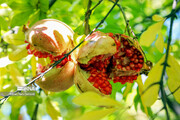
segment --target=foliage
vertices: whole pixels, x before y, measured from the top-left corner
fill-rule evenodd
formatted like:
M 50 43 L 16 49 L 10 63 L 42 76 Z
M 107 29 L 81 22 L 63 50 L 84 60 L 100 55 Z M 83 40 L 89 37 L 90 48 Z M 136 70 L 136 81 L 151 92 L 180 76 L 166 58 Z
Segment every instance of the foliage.
M 103 24 L 101 24 L 98 30 L 106 33 L 108 32 L 126 34 L 128 35 L 129 28 L 125 19 L 129 20 L 129 24 L 137 37 L 142 48 L 145 51 L 147 59 L 153 62 L 153 67 L 148 75 L 148 76 L 141 75 L 137 80 L 135 84 L 128 83 L 124 85 L 120 84 L 113 84 L 113 91 L 111 96 L 107 97 L 103 97 L 97 94 L 90 92 L 80 94 L 74 86 L 63 92 L 55 93 L 37 89 L 35 96 L 12 96 L 1 106 L 0 113 L 0 118 L 3 120 L 14 119 L 26 119 L 35 118 L 39 120 L 47 118 L 55 120 L 61 118 L 68 120 L 76 119 L 79 120 L 97 120 L 101 119 L 106 120 L 133 119 L 146 119 L 151 118 L 164 119 L 170 117 L 172 119 L 178 119 L 180 116 L 178 112 L 180 101 L 180 79 L 179 75 L 180 69 L 180 37 L 175 38 L 173 33 L 180 34 L 179 27 L 176 26 L 180 20 L 179 18 L 180 2 L 177 2 L 176 9 L 172 10 L 173 1 L 167 0 L 130 0 L 132 1 L 122 0 L 118 4 L 109 15 Z M 42 19 L 49 18 L 57 19 L 66 23 L 76 32 L 74 37 L 77 38 L 78 35 L 83 35 L 78 38 L 80 42 L 84 39 L 85 29 L 85 20 L 87 9 L 89 4 L 88 0 L 0 0 L 0 34 L 1 38 L 0 43 L 0 92 L 11 92 L 16 90 L 18 86 L 22 86 L 28 83 L 36 74 L 36 63 L 46 64 L 47 59 L 38 59 L 33 56 L 27 54 L 24 31 L 22 31 L 25 24 L 31 26 L 36 22 Z M 91 0 L 91 8 L 97 5 L 91 12 L 89 19 L 90 31 L 104 18 L 108 11 L 116 0 L 101 0 L 100 4 L 95 0 Z M 121 5 L 124 10 L 125 18 L 122 16 Z M 169 22 L 174 20 L 174 26 Z M 173 29 L 175 25 L 177 29 Z M 166 112 L 162 111 L 164 108 Z M 177 17 L 177 19 L 172 18 Z

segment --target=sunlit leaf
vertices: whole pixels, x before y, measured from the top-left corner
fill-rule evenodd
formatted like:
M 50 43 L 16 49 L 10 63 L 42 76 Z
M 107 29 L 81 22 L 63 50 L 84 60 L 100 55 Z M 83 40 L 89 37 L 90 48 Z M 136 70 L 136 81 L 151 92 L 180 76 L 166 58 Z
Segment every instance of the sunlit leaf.
M 38 58 L 38 63 L 42 65 L 43 66 L 49 65 L 47 64 L 50 62 L 49 58 Z
M 18 11 L 27 11 L 33 9 L 33 7 L 25 0 L 20 0 L 16 1 L 12 0 L 14 1 L 10 0 L 12 1 L 9 0 L 8 5 L 11 9 Z
M 25 85 L 25 81 L 24 77 L 16 66 L 15 64 L 11 64 L 7 66 L 9 72 L 11 77 L 11 79 L 16 86 L 21 86 Z
M 39 9 L 31 15 L 29 19 L 30 25 L 29 24 L 30 27 L 35 23 L 40 20 L 40 10 Z
M 159 33 L 158 37 L 155 43 L 156 48 L 162 53 L 163 53 L 164 47 L 164 41 L 162 33 Z
M 29 11 L 23 11 L 20 13 L 14 15 L 12 19 L 10 25 L 12 26 L 10 27 L 20 26 L 24 24 L 26 24 L 24 23 L 28 20 L 29 16 L 33 13 L 33 10 L 30 9 Z
M 57 102 L 55 102 L 51 101 L 48 97 L 46 100 L 46 108 L 47 112 L 50 116 L 52 119 L 53 120 L 59 120 L 57 119 L 61 117 L 60 110 L 58 106 L 59 106 Z
M 147 78 L 143 87 L 144 88 L 141 96 L 142 100 L 146 106 L 150 106 L 157 100 L 159 89 L 159 84 L 155 84 L 158 82 L 160 82 L 161 77 L 162 73 L 163 65 L 161 65 L 164 61 L 164 57 L 165 59 L 164 55 L 158 62 L 151 70 L 148 75 L 148 78 Z
M 123 98 L 127 96 L 127 94 L 131 91 L 132 87 L 133 84 L 131 83 L 127 83 L 126 89 L 125 89 L 123 94 Z
M 144 110 L 146 114 L 147 115 L 148 115 L 148 111 L 144 101 L 144 99 L 142 99 L 141 95 L 144 89 L 143 90 L 143 85 L 141 76 L 138 76 L 137 80 L 136 81 L 138 85 L 139 92 L 140 98 L 141 96 L 141 101 L 144 108 Z
M 10 34 L 4 37 L 4 41 L 10 44 L 16 45 L 20 45 L 26 43 L 24 42 L 25 38 L 25 35 L 22 30 L 22 28 L 20 28 L 17 34 Z
M 109 108 L 107 109 L 103 109 L 91 111 L 84 114 L 79 118 L 75 119 L 76 120 L 100 120 L 106 116 L 111 114 L 115 112 L 117 109 L 113 108 Z
M 3 30 L 8 30 L 8 24 L 6 20 L 2 17 L 0 15 L 0 28 Z
M 17 61 L 27 56 L 28 55 L 26 47 L 26 45 L 22 45 L 20 46 L 19 46 L 15 49 L 17 50 L 12 51 L 9 55 L 9 59 L 12 61 Z
M 122 104 L 121 104 L 113 99 L 110 99 L 112 98 L 106 96 L 102 96 L 94 92 L 86 92 L 84 93 L 83 93 L 73 99 L 73 102 L 79 105 L 89 105 L 98 106 L 113 107 L 122 107 Z
M 143 46 L 147 46 L 147 47 L 151 45 L 155 39 L 156 37 L 156 36 L 161 29 L 164 22 L 164 20 L 161 21 L 156 23 L 148 27 L 148 29 L 144 32 L 142 34 L 140 38 L 140 44 Z
M 168 63 L 170 66 L 166 68 L 168 77 L 168 86 L 171 92 L 174 92 L 174 94 L 173 94 L 177 102 L 180 103 L 180 66 L 176 60 L 173 56 L 169 55 L 168 59 Z M 173 91 L 177 90 L 176 91 L 176 92 Z
M 32 73 L 33 77 L 37 76 L 36 75 L 36 69 L 37 71 L 36 64 L 37 62 L 35 56 L 32 56 L 31 61 Z
M 153 15 L 152 18 L 154 21 L 160 21 L 164 19 L 164 18 L 156 14 L 157 15 Z
M 48 11 L 49 7 L 49 0 L 39 0 L 40 4 L 40 7 L 41 11 L 46 12 Z
M 35 7 L 36 7 L 36 6 L 38 2 L 38 0 L 30 0 L 30 4 Z
M 2 57 L 4 58 L 0 58 L 0 64 L 1 62 L 0 67 L 1 68 L 6 67 L 8 65 L 12 63 L 12 61 L 10 61 L 8 57 Z
M 4 68 L 0 68 L 0 91 L 3 84 L 4 80 L 4 74 L 5 76 L 7 72 L 5 68 L 3 67 Z

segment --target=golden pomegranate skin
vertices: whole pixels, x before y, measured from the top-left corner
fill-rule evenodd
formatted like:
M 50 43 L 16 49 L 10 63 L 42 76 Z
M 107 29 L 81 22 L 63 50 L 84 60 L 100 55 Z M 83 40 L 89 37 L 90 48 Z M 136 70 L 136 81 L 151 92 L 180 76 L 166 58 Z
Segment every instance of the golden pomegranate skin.
M 47 73 L 41 78 L 36 81 L 36 85 L 37 83 L 41 89 L 49 91 L 54 92 L 58 92 L 63 91 L 71 87 L 74 83 L 73 81 L 75 64 L 73 62 L 69 61 L 62 67 L 60 68 L 54 68 Z
M 54 19 L 45 19 L 41 20 L 36 23 L 25 33 L 26 41 L 38 51 L 45 52 L 47 52 L 54 55 L 59 55 L 68 50 L 72 43 L 73 37 L 74 32 L 73 31 L 69 26 L 62 22 Z

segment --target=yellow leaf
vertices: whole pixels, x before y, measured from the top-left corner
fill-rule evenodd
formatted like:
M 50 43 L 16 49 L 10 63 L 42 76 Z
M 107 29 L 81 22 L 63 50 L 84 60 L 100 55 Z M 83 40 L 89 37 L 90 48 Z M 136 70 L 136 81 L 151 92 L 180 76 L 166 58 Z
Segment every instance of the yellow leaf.
M 109 108 L 107 109 L 103 109 L 91 111 L 84 114 L 79 118 L 75 119 L 76 120 L 100 120 L 106 116 L 115 112 L 117 109 L 113 108 Z
M 138 85 L 139 93 L 139 94 L 141 98 L 142 104 L 144 108 L 144 110 L 147 116 L 148 116 L 148 111 L 144 101 L 143 100 L 141 96 L 142 93 L 144 89 L 143 90 L 143 85 L 141 76 L 138 76 L 137 80 L 136 81 Z
M 46 108 L 47 112 L 50 116 L 52 119 L 53 120 L 57 120 L 61 117 L 60 110 L 58 106 L 59 106 L 57 102 L 52 102 L 48 97 L 46 100 Z
M 0 68 L 0 91 L 4 81 L 4 76 L 5 76 L 7 72 L 5 68 Z
M 49 62 L 49 58 L 38 58 L 38 63 L 42 65 L 42 66 L 46 66 L 50 61 Z
M 24 77 L 18 69 L 15 64 L 11 64 L 7 66 L 8 69 L 12 80 L 15 85 L 18 86 L 24 86 L 25 85 L 25 81 Z
M 22 28 L 20 28 L 17 34 L 11 34 L 4 36 L 4 41 L 10 44 L 16 45 L 20 45 L 26 43 L 24 42 L 25 38 L 25 34 L 22 32 Z
M 156 36 L 161 29 L 164 22 L 164 20 L 161 21 L 156 23 L 148 27 L 148 29 L 144 32 L 142 34 L 140 38 L 140 44 L 143 46 L 147 46 L 148 47 L 152 44 L 156 37 Z
M 126 89 L 125 89 L 123 94 L 123 98 L 127 96 L 127 95 L 130 91 L 132 87 L 133 84 L 131 83 L 127 83 Z
M 32 56 L 31 60 L 32 72 L 33 77 L 37 76 L 36 75 L 36 69 L 37 71 L 36 66 L 37 62 L 35 56 Z
M 114 101 L 116 100 L 109 98 L 111 97 L 106 96 L 102 96 L 94 92 L 86 92 L 84 93 L 83 93 L 73 99 L 73 102 L 79 105 L 89 105 L 98 106 L 113 107 L 122 107 L 122 103 L 121 105 L 118 101 Z
M 150 106 L 157 100 L 159 89 L 159 84 L 156 84 L 158 81 L 159 83 L 161 78 L 163 66 L 161 65 L 164 61 L 164 57 L 165 59 L 164 55 L 158 62 L 151 70 L 148 75 L 148 78 L 147 78 L 143 87 L 144 89 L 141 96 L 142 97 L 142 101 L 144 101 L 144 103 L 146 106 Z
M 164 47 L 164 41 L 162 33 L 159 33 L 158 37 L 155 43 L 156 48 L 162 53 L 163 53 Z
M 176 60 L 173 56 L 169 55 L 169 57 L 168 57 L 168 63 L 170 65 L 170 67 L 168 67 L 166 69 L 167 70 L 167 75 L 168 75 L 168 86 L 171 92 L 174 92 L 177 89 L 177 91 L 173 94 L 177 102 L 180 103 L 180 88 L 179 87 L 180 87 L 180 66 Z M 178 87 L 179 89 L 177 89 Z
M 152 18 L 154 21 L 160 21 L 164 19 L 164 18 L 158 15 L 153 15 Z
M 28 55 L 25 43 L 24 45 L 18 46 L 16 50 L 11 52 L 9 55 L 9 59 L 12 61 L 17 61 L 27 56 Z

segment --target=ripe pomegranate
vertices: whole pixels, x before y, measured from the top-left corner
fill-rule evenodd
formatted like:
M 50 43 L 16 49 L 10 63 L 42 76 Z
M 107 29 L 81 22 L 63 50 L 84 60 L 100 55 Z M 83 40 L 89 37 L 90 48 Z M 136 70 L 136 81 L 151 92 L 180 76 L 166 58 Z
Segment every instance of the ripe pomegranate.
M 105 34 L 101 32 L 97 31 L 98 32 L 95 32 L 85 40 L 89 41 L 89 42 L 81 48 L 80 48 L 78 57 L 77 62 L 78 60 L 78 64 L 76 67 L 75 73 L 75 77 L 74 81 L 77 87 L 81 92 L 90 91 L 95 91 L 98 93 L 107 95 L 111 94 L 112 88 L 112 84 L 111 86 L 110 81 L 113 81 L 114 83 L 119 82 L 124 85 L 127 81 L 128 82 L 132 83 L 135 79 L 136 81 L 138 74 L 144 70 L 144 69 L 149 70 L 149 67 L 144 67 L 142 66 L 147 66 L 144 59 L 144 54 L 140 48 L 139 44 L 136 42 L 130 37 L 125 35 L 119 34 L 113 34 L 111 33 Z
M 25 36 L 26 34 L 26 41 L 24 42 L 28 43 L 27 47 L 26 47 L 28 51 L 28 54 L 32 54 L 37 57 L 40 58 L 49 58 L 51 62 L 46 66 L 44 66 L 39 69 L 39 73 L 41 73 L 48 69 L 50 67 L 50 63 L 52 63 L 51 64 L 60 59 L 68 52 L 73 48 L 73 46 L 72 41 L 74 32 L 73 31 L 69 26 L 62 22 L 57 20 L 51 19 L 46 19 L 39 21 L 33 25 L 30 29 L 26 31 Z M 70 55 L 62 61 L 55 67 L 41 78 L 36 81 L 36 82 L 42 89 L 50 91 L 56 92 L 68 89 L 69 87 L 73 85 L 73 80 L 75 61 L 75 57 L 73 53 Z

